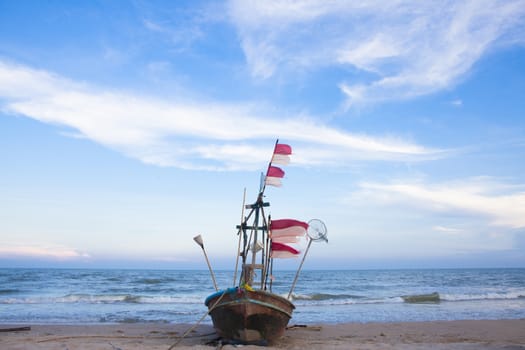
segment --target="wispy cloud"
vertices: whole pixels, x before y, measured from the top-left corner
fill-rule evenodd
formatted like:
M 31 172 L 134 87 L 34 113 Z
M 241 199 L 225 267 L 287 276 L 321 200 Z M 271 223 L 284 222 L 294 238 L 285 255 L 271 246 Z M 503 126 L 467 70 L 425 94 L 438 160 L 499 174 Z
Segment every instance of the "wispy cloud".
M 8 243 L 0 244 L 0 257 L 7 258 L 36 258 L 60 260 L 86 259 L 90 258 L 89 254 L 80 252 L 75 249 L 59 245 L 16 244 Z
M 411 161 L 437 158 L 445 155 L 446 151 L 429 148 L 401 138 L 369 136 L 349 133 L 318 122 L 314 118 L 300 115 L 284 118 L 269 117 L 259 105 L 245 103 L 237 105 L 203 101 L 171 101 L 87 85 L 42 70 L 0 61 L 0 108 L 5 112 L 23 115 L 47 123 L 73 129 L 62 131 L 63 136 L 73 134 L 77 137 L 84 137 L 150 164 L 195 169 L 223 170 L 254 169 L 268 160 L 268 144 L 277 137 L 294 142 L 297 153 L 295 164 L 310 165 L 332 164 L 337 167 L 349 160 L 366 160 Z M 262 152 L 259 145 L 266 145 Z
M 175 7 L 171 7 L 169 11 L 156 11 L 148 8 L 152 5 L 144 3 L 139 5 L 140 11 L 143 17 L 142 22 L 143 26 L 148 30 L 165 36 L 169 41 L 176 51 L 184 51 L 190 49 L 192 45 L 206 37 L 206 33 L 213 25 L 224 22 L 224 6 L 220 3 L 206 3 L 200 4 L 192 3 L 188 8 L 181 4 Z
M 460 229 L 451 227 L 447 227 L 438 225 L 437 226 L 433 226 L 432 229 L 435 231 L 441 232 L 449 234 L 457 234 L 462 232 L 464 230 Z
M 510 228 L 525 228 L 525 190 L 523 186 L 513 186 L 502 184 L 486 178 L 475 178 L 451 183 L 438 183 L 428 184 L 420 182 L 400 182 L 383 184 L 379 183 L 362 183 L 360 187 L 370 195 L 385 201 L 400 202 L 407 204 L 412 203 L 415 207 L 441 211 L 453 211 L 457 213 L 482 215 L 481 216 L 488 219 L 492 224 Z
M 425 2 L 408 0 L 353 2 L 323 0 L 301 1 L 252 1 L 232 0 L 229 6 L 231 19 L 238 29 L 245 54 L 253 75 L 259 78 L 267 79 L 280 72 L 296 69 L 313 70 L 327 66 L 354 67 L 360 74 L 341 76 L 340 89 L 348 97 L 348 105 L 414 97 L 447 88 L 462 79 L 483 55 L 500 46 L 525 42 L 524 28 L 525 2 L 517 0 L 513 1 L 497 0 L 480 2 L 475 0 L 459 2 L 455 1 Z

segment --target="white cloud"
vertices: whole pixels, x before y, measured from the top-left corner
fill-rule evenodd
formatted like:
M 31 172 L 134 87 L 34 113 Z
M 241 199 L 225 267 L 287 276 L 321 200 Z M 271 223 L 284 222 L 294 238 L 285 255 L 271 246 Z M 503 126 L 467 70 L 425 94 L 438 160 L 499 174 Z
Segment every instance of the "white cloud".
M 39 245 L 35 244 L 31 245 L 27 244 L 16 244 L 8 243 L 0 244 L 0 257 L 15 258 L 37 258 L 61 260 L 84 259 L 90 258 L 89 254 L 80 252 L 72 248 L 59 245 Z
M 511 228 L 525 228 L 525 189 L 521 186 L 509 186 L 490 181 L 484 178 L 478 179 L 474 178 L 452 183 L 430 184 L 419 182 L 403 182 L 383 184 L 377 183 L 362 183 L 361 188 L 370 196 L 375 196 L 383 201 L 410 204 L 418 208 L 426 208 L 438 211 L 449 211 L 459 214 L 476 214 L 489 219 L 493 225 Z
M 454 84 L 465 75 L 482 56 L 496 47 L 525 42 L 523 21 L 525 14 L 525 3 L 519 0 L 457 1 L 424 2 L 411 0 L 354 2 L 317 0 L 303 1 L 252 1 L 232 0 L 230 4 L 230 17 L 238 30 L 247 61 L 255 77 L 266 79 L 280 72 L 297 69 L 315 69 L 326 66 L 354 67 L 364 72 L 372 72 L 364 78 L 353 75 L 342 76 L 340 86 L 342 91 L 349 99 L 349 105 L 353 104 L 413 97 L 434 92 Z
M 431 149 L 402 139 L 351 134 L 317 122 L 312 118 L 301 116 L 286 118 L 267 117 L 257 105 L 235 105 L 201 101 L 176 101 L 140 96 L 128 92 L 114 91 L 79 83 L 47 72 L 0 61 L 0 97 L 3 101 L 0 108 L 5 112 L 23 115 L 43 122 L 71 128 L 61 134 L 87 138 L 147 163 L 196 169 L 253 169 L 268 161 L 268 146 L 277 136 L 289 142 L 293 141 L 297 155 L 293 162 L 304 165 L 319 164 L 341 165 L 350 159 L 409 161 L 442 157 L 446 153 L 442 150 Z
M 447 227 L 438 225 L 432 227 L 432 230 L 449 234 L 455 234 L 463 232 L 463 230 L 461 229 L 451 227 Z

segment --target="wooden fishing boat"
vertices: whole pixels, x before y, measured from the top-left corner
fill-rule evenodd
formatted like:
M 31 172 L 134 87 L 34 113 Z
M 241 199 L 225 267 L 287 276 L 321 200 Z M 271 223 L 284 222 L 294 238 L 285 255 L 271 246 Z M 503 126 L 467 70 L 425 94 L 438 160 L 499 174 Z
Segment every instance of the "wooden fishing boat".
M 276 294 L 260 290 L 249 290 L 237 287 L 228 289 L 212 294 L 206 299 L 205 304 L 210 308 L 209 312 L 216 330 L 220 337 L 225 339 L 237 341 L 247 344 L 261 344 L 270 343 L 282 336 L 295 308 L 292 302 Z
M 217 291 L 206 298 L 205 303 L 217 334 L 225 340 L 239 343 L 265 345 L 270 344 L 283 335 L 294 310 L 295 306 L 290 300 L 302 266 L 312 241 L 326 240 L 326 227 L 319 219 L 310 220 L 308 223 L 292 219 L 273 220 L 270 216 L 265 216 L 265 208 L 270 206 L 263 199 L 266 186 L 280 186 L 281 179 L 284 175 L 284 171 L 273 164 L 288 164 L 291 153 L 291 146 L 276 141 L 272 157 L 265 174 L 261 175 L 261 182 L 256 201 L 248 205 L 243 204 L 243 211 L 241 217 L 241 224 L 237 226 L 238 246 L 232 287 L 221 290 L 217 288 L 214 275 L 205 252 L 206 259 Z M 273 272 L 273 259 L 299 256 L 301 252 L 292 246 L 301 239 L 309 237 L 309 242 L 299 266 L 287 297 L 282 296 L 272 292 Z M 237 279 L 239 260 L 242 262 L 239 279 Z M 201 237 L 197 236 L 195 240 L 204 248 Z M 250 210 L 245 217 L 245 209 Z

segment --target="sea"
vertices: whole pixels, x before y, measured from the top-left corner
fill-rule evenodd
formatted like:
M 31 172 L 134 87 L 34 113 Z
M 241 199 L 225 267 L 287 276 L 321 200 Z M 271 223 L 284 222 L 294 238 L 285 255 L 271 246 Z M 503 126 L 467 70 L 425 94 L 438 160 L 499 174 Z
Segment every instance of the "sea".
M 316 324 L 320 323 L 425 321 L 438 320 L 525 319 L 525 269 L 515 269 L 438 269 L 302 271 L 292 295 L 296 307 L 290 324 Z M 130 323 L 194 323 L 204 317 L 207 311 L 203 300 L 215 291 L 209 271 L 175 270 L 67 269 L 0 269 L 0 324 L 107 324 Z M 279 271 L 274 273 L 273 291 L 284 296 L 288 295 L 296 271 Z M 233 271 L 216 271 L 216 277 L 219 288 L 233 287 Z M 202 322 L 211 324 L 211 318 L 207 315 Z

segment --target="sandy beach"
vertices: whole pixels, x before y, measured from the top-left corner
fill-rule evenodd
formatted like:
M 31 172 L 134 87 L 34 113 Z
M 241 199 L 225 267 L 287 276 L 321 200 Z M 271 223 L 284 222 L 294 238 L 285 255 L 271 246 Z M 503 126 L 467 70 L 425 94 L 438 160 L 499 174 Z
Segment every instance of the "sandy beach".
M 483 320 L 383 323 L 351 323 L 345 324 L 291 325 L 283 337 L 266 349 L 501 349 L 510 350 L 525 349 L 525 319 L 518 320 Z M 192 330 L 184 339 L 179 339 L 193 325 L 177 324 L 151 324 L 78 325 L 0 325 L 0 349 L 6 350 L 27 349 L 64 349 L 75 350 L 108 349 L 112 350 L 157 349 L 167 350 L 176 343 L 175 349 L 231 349 L 239 347 L 246 349 L 256 349 L 261 347 L 252 345 L 238 346 L 217 342 L 217 337 L 211 325 L 201 325 Z M 8 328 L 30 327 L 30 330 L 8 331 Z

